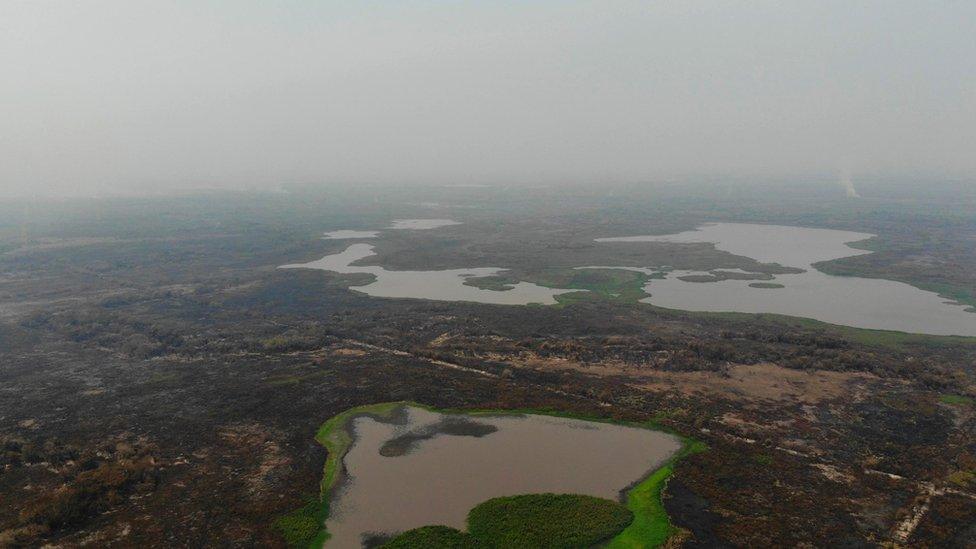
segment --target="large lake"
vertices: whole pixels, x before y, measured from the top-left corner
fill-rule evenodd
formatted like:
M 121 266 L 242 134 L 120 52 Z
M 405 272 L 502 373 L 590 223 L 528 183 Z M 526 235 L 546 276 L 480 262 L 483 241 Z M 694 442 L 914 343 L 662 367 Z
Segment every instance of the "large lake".
M 520 282 L 505 291 L 487 290 L 463 284 L 467 278 L 474 277 L 492 276 L 504 272 L 501 268 L 485 267 L 465 269 L 426 271 L 391 271 L 378 266 L 356 266 L 355 262 L 374 255 L 372 245 L 357 243 L 340 252 L 309 263 L 285 265 L 280 268 L 303 268 L 320 269 L 345 274 L 367 273 L 375 276 L 375 282 L 362 286 L 356 286 L 351 289 L 376 297 L 399 298 L 410 298 L 451 301 L 466 301 L 492 304 L 521 305 L 536 303 L 545 305 L 557 303 L 553 296 L 577 290 L 547 288 L 532 283 Z
M 440 524 L 464 530 L 467 512 L 482 501 L 501 496 L 545 492 L 586 494 L 617 500 L 623 491 L 660 465 L 681 447 L 678 439 L 664 433 L 631 427 L 544 416 L 472 416 L 437 413 L 414 407 L 405 407 L 398 421 L 380 421 L 364 415 L 351 421 L 354 441 L 343 461 L 346 475 L 332 495 L 326 527 L 332 536 L 326 547 L 360 548 L 366 536 L 381 534 L 393 534 L 425 525 Z
M 764 313 L 775 313 L 809 318 L 849 326 L 930 334 L 976 336 L 976 314 L 967 311 L 965 306 L 949 302 L 936 294 L 897 281 L 827 275 L 811 266 L 818 262 L 869 253 L 846 245 L 874 235 L 845 231 L 756 224 L 716 223 L 703 225 L 697 230 L 668 235 L 618 237 L 596 239 L 600 242 L 633 242 L 713 243 L 717 249 L 764 262 L 805 269 L 802 274 L 777 274 L 773 280 L 724 280 L 713 282 L 688 282 L 678 277 L 709 275 L 701 272 L 669 271 L 665 278 L 650 281 L 645 289 L 651 297 L 643 300 L 663 307 L 694 311 Z M 760 288 L 749 286 L 758 283 L 780 284 L 782 288 Z

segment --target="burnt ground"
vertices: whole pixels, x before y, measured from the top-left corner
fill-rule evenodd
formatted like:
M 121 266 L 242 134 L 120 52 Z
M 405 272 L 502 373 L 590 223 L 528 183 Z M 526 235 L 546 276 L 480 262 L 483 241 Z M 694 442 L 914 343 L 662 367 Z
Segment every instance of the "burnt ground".
M 550 408 L 631 420 L 648 420 L 708 444 L 708 451 L 681 460 L 667 489 L 665 504 L 675 524 L 686 531 L 677 541 L 689 546 L 964 546 L 972 541 L 976 496 L 976 345 L 954 338 L 901 338 L 765 315 L 703 315 L 597 300 L 556 307 L 513 307 L 368 298 L 347 288 L 364 280 L 318 272 L 273 268 L 327 250 L 295 226 L 246 228 L 223 224 L 187 234 L 143 234 L 128 224 L 126 242 L 46 240 L 44 247 L 0 256 L 0 546 L 283 546 L 273 522 L 317 493 L 325 453 L 312 439 L 320 423 L 351 406 L 404 399 L 449 408 Z M 337 228 L 361 227 L 340 216 Z

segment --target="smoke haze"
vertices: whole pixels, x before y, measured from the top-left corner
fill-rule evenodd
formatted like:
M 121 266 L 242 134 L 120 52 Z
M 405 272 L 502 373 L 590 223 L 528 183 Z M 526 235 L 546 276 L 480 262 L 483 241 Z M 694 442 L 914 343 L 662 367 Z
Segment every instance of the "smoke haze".
M 675 2 L 597 1 L 478 2 L 28 1 L 0 2 L 0 196 L 160 191 L 216 187 L 271 188 L 290 182 L 448 183 L 452 184 L 629 181 L 703 173 L 754 174 L 815 173 L 931 173 L 976 178 L 976 2 Z

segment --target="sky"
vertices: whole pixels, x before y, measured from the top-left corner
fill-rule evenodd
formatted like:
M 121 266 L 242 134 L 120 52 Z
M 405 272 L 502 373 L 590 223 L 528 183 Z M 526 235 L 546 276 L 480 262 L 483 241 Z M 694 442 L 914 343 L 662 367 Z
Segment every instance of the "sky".
M 217 188 L 269 188 L 308 183 L 480 184 L 636 182 L 693 175 L 879 174 L 926 174 L 976 180 L 976 1 L 957 1 L 589 1 L 280 1 L 3 0 L 0 4 L 0 197 L 103 194 Z

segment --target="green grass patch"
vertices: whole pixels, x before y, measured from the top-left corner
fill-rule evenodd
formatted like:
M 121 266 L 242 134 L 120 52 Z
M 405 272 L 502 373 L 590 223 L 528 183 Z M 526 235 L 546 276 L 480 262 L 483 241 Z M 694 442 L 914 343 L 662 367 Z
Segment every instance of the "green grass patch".
M 507 291 L 513 289 L 515 284 L 520 281 L 511 277 L 496 275 L 489 276 L 473 277 L 466 277 L 463 284 L 485 290 L 498 291 Z
M 976 404 L 976 399 L 962 395 L 948 394 L 944 394 L 939 397 L 940 402 L 947 404 L 961 406 L 971 406 Z
M 962 488 L 969 488 L 974 485 L 976 485 L 976 474 L 972 471 L 956 471 L 947 476 L 947 481 Z
M 672 525 L 662 502 L 661 494 L 678 461 L 686 456 L 706 450 L 707 446 L 701 442 L 686 439 L 683 448 L 660 468 L 655 471 L 628 492 L 626 505 L 634 514 L 634 521 L 625 529 L 608 543 L 606 549 L 647 549 L 661 546 L 677 529 Z
M 591 496 L 567 494 L 530 494 L 491 499 L 475 507 L 468 515 L 468 528 L 471 535 L 488 546 L 502 548 L 587 548 L 612 537 L 633 521 L 633 513 L 622 505 L 613 501 Z
M 468 534 L 447 526 L 436 525 L 417 528 L 401 533 L 389 542 L 381 546 L 384 549 L 474 549 L 482 547 L 476 539 Z
M 607 300 L 631 303 L 649 296 L 642 290 L 647 281 L 658 276 L 621 269 L 581 269 L 559 268 L 527 273 L 523 275 L 496 275 L 480 277 L 468 277 L 463 284 L 487 290 L 500 291 L 509 290 L 521 280 L 550 288 L 579 290 L 554 297 L 560 305 L 596 300 Z
M 646 273 L 616 269 L 587 269 L 577 270 L 573 269 L 573 274 L 566 288 L 586 290 L 602 298 L 617 301 L 631 302 L 648 297 L 643 288 L 650 278 Z
M 321 496 L 312 496 L 303 507 L 278 518 L 274 523 L 274 528 L 280 532 L 290 547 L 308 547 L 319 537 L 328 514 L 328 505 L 322 505 Z
M 885 272 L 881 274 L 871 271 L 866 271 L 859 267 L 846 264 L 842 260 L 832 260 L 813 264 L 813 268 L 830 275 L 895 280 L 908 284 L 925 291 L 933 292 L 946 299 L 968 306 L 971 311 L 976 310 L 976 296 L 971 289 L 935 280 L 916 279 L 909 276 L 904 276 L 897 272 Z M 873 251 L 882 251 L 884 246 L 876 239 L 870 239 L 856 243 L 849 243 L 849 247 Z
M 936 293 L 940 296 L 964 305 L 968 305 L 971 313 L 976 309 L 976 298 L 969 289 L 942 283 L 926 282 L 914 284 L 921 289 L 930 291 Z
M 583 301 L 604 300 L 626 303 L 633 303 L 650 296 L 644 291 L 644 287 L 653 276 L 640 272 L 618 269 L 559 269 L 535 274 L 527 279 L 534 283 L 551 288 L 572 289 L 581 290 L 554 296 L 558 303 L 563 306 Z
M 848 339 L 863 344 L 881 347 L 897 348 L 914 346 L 935 349 L 959 346 L 967 346 L 976 345 L 976 337 L 956 336 L 942 336 L 879 330 L 869 330 L 839 326 L 834 331 Z
M 922 347 L 930 349 L 939 349 L 963 346 L 976 346 L 976 337 L 966 336 L 946 336 L 861 328 L 827 323 L 814 319 L 769 313 L 711 312 L 687 311 L 676 309 L 670 309 L 652 305 L 645 305 L 654 308 L 664 316 L 683 318 L 719 319 L 725 321 L 740 323 L 746 327 L 754 327 L 757 323 L 813 330 L 865 345 L 899 349 L 914 347 Z
M 324 468 L 324 473 L 320 488 L 321 495 L 325 496 L 338 479 L 342 459 L 353 441 L 346 425 L 352 417 L 360 415 L 370 415 L 383 418 L 389 417 L 397 409 L 407 403 L 401 402 L 384 403 L 355 407 L 334 416 L 324 423 L 319 429 L 314 439 L 327 449 L 328 455 Z
M 478 505 L 469 512 L 467 520 L 469 533 L 442 526 L 430 526 L 408 531 L 398 536 L 382 547 L 402 549 L 456 548 L 461 549 L 505 549 L 514 548 L 553 549 L 588 548 L 610 538 L 628 526 L 633 521 L 633 512 L 615 501 L 586 495 L 546 493 L 493 498 Z
M 329 514 L 328 503 L 328 493 L 338 480 L 341 469 L 341 462 L 353 440 L 347 428 L 350 418 L 362 414 L 388 418 L 400 406 L 404 404 L 400 401 L 355 407 L 334 416 L 324 423 L 317 432 L 315 438 L 318 443 L 325 447 L 328 453 L 324 468 L 318 496 L 313 498 L 302 508 L 280 517 L 273 524 L 282 534 L 290 547 L 306 547 L 318 549 L 328 540 L 329 536 L 324 523 Z

